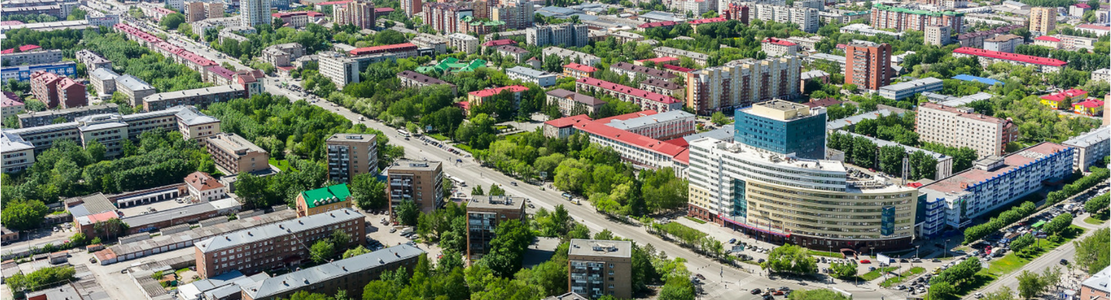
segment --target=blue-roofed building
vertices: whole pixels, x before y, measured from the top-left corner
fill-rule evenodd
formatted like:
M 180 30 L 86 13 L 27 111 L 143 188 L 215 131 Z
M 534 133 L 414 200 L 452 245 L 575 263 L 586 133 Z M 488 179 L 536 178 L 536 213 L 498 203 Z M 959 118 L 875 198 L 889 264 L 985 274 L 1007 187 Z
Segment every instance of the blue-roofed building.
M 1002 84 L 1003 82 L 996 80 L 988 78 L 979 77 L 973 76 L 966 74 L 961 74 L 951 78 L 964 81 L 975 81 L 983 83 L 989 85 Z
M 26 82 L 30 80 L 32 73 L 39 71 L 44 71 L 61 75 L 65 75 L 71 77 L 76 77 L 76 63 L 72 61 L 66 61 L 64 62 L 24 66 L 17 66 L 7 67 L 0 69 L 0 80 L 6 82 L 11 79 L 15 79 L 21 82 Z

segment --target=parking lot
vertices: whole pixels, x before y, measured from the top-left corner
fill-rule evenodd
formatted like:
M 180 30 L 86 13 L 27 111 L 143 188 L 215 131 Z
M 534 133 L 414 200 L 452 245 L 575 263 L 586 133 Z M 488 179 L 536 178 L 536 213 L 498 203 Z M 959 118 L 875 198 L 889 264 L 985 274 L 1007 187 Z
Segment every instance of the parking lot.
M 390 247 L 406 243 L 414 243 L 415 246 L 425 251 L 430 259 L 434 261 L 442 254 L 442 250 L 439 245 L 432 245 L 425 243 L 415 243 L 412 238 L 417 238 L 414 228 L 410 230 L 406 230 L 407 226 L 398 226 L 384 225 L 382 220 L 388 220 L 388 215 L 384 214 L 369 213 L 363 212 L 366 217 L 367 231 L 367 242 L 364 246 L 373 251 L 378 247 Z M 410 231 L 412 234 L 407 237 L 401 234 Z

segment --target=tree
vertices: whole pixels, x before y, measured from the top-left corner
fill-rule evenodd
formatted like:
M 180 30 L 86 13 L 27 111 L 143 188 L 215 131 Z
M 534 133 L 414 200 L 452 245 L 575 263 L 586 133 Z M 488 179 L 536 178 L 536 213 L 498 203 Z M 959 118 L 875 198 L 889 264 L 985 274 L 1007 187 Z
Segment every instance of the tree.
M 1109 265 L 1109 255 L 1111 255 L 1111 229 L 1105 227 L 1097 230 L 1092 235 L 1078 241 L 1073 241 L 1076 251 L 1074 254 L 1074 264 L 1079 266 L 1090 275 L 1095 274 Z
M 333 244 L 336 249 L 344 249 L 350 243 L 351 239 L 350 235 L 343 231 L 338 229 L 336 229 L 329 238 L 329 242 Z
M 165 29 L 176 30 L 179 26 L 179 25 L 185 22 L 185 18 L 183 14 L 179 13 L 173 13 L 161 18 L 160 25 Z
M 372 252 L 370 250 L 361 245 L 358 246 L 358 247 L 351 249 L 345 251 L 342 257 L 344 259 L 350 258 L 356 256 Z
M 358 207 L 365 210 L 378 210 L 386 208 L 389 200 L 386 195 L 386 188 L 385 183 L 378 180 L 376 174 L 368 173 L 365 173 L 354 176 L 350 185 L 353 198 Z
M 1043 230 L 1047 233 L 1054 235 L 1059 235 L 1065 231 L 1071 225 L 1073 218 L 1072 214 L 1068 213 L 1063 213 L 1054 218 L 1050 221 L 1044 225 Z
M 658 299 L 663 300 L 691 300 L 695 299 L 695 290 L 693 285 L 689 279 L 681 276 L 670 276 L 660 292 Z
M 521 268 L 523 256 L 529 244 L 531 244 L 534 238 L 532 231 L 528 229 L 528 226 L 519 220 L 508 220 L 510 221 L 500 223 L 497 228 L 495 234 L 495 238 L 490 242 L 489 253 L 480 260 L 491 269 L 494 275 L 501 277 L 507 277 L 517 272 Z
M 851 279 L 857 276 L 858 272 L 856 264 L 850 263 L 832 263 L 830 269 L 832 273 L 833 277 L 845 280 Z
M 1031 234 L 1025 234 L 1015 238 L 1010 244 L 1010 248 L 1017 253 L 1020 253 L 1028 247 L 1034 244 L 1035 240 L 1034 236 Z
M 42 202 L 34 200 L 28 201 L 23 201 L 10 204 L 5 208 L 3 214 L 0 214 L 0 218 L 7 227 L 19 230 L 25 230 L 37 227 L 43 222 L 44 218 L 50 211 Z
M 419 205 L 415 202 L 411 200 L 403 200 L 395 209 L 395 213 L 399 222 L 403 225 L 408 226 L 412 226 L 417 225 L 418 219 L 421 212 Z
M 1017 278 L 1019 282 L 1019 295 L 1024 299 L 1031 299 L 1043 292 L 1046 286 L 1041 276 L 1028 270 L 1024 270 Z
M 480 185 L 477 185 L 473 187 L 471 193 L 473 196 L 477 196 L 484 195 L 484 191 Z
M 506 192 L 495 183 L 491 183 L 489 190 L 489 195 L 492 196 L 505 196 Z
M 71 236 L 70 240 L 70 244 L 75 247 L 78 247 L 86 245 L 87 239 L 86 235 L 82 232 L 78 232 Z
M 1010 287 L 1004 286 L 998 290 L 990 293 L 985 294 L 983 300 L 1015 300 L 1013 291 Z
M 789 295 L 787 299 L 794 300 L 849 300 L 851 299 L 836 291 L 825 289 L 814 289 L 810 290 L 802 290 L 794 291 Z
M 114 237 L 118 237 L 123 235 L 127 233 L 129 226 L 118 218 L 114 218 L 104 221 L 95 223 L 93 227 L 98 236 L 106 237 L 110 240 Z
M 1085 203 L 1084 206 L 1085 211 L 1091 214 L 1095 214 L 1103 210 L 1108 209 L 1109 204 L 1111 204 L 1111 194 L 1106 194 L 1095 197 Z
M 733 119 L 731 118 L 726 117 L 723 113 L 719 111 L 712 114 L 711 119 L 712 122 L 717 125 L 723 125 L 733 123 Z
M 310 251 L 310 256 L 312 260 L 316 263 L 322 263 L 326 261 L 331 258 L 334 254 L 335 247 L 330 241 L 324 240 L 320 240 L 311 246 Z
M 939 300 L 946 299 L 955 293 L 956 289 L 954 285 L 948 282 L 939 282 L 935 283 L 931 283 L 930 287 L 927 294 L 925 298 L 927 300 Z
M 817 266 L 815 260 L 804 247 L 788 244 L 777 247 L 770 252 L 768 260 L 761 267 L 776 272 L 785 272 L 804 275 L 811 274 L 817 272 Z

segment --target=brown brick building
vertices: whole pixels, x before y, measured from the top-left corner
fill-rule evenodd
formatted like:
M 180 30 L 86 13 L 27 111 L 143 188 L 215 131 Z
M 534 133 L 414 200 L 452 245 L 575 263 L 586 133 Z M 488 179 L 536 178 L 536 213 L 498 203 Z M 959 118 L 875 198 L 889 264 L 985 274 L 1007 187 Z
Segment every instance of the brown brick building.
M 415 201 L 424 213 L 429 213 L 442 206 L 443 202 L 443 176 L 442 163 L 437 161 L 423 161 L 397 160 L 387 171 L 387 191 L 390 201 L 390 212 L 392 217 L 396 206 L 405 201 Z
M 525 198 L 501 196 L 476 196 L 467 203 L 468 228 L 467 235 L 467 257 L 470 262 L 476 261 L 488 252 L 489 243 L 494 238 L 497 226 L 503 222 L 515 219 L 523 221 L 527 216 L 525 212 Z
M 221 168 L 228 174 L 247 173 L 268 170 L 270 167 L 268 162 L 269 158 L 269 153 L 256 145 L 234 133 L 220 133 L 211 136 L 206 139 L 206 146 L 217 166 Z
M 328 155 L 328 179 L 337 182 L 350 183 L 354 176 L 366 173 L 377 173 L 378 169 L 376 136 L 372 134 L 347 134 L 337 133 L 326 140 L 326 148 Z
M 400 245 L 349 258 L 328 263 L 287 274 L 274 276 L 242 287 L 241 298 L 245 300 L 268 299 L 289 299 L 292 294 L 304 290 L 333 296 L 338 290 L 346 290 L 349 299 L 362 299 L 362 293 L 366 285 L 373 280 L 378 280 L 384 271 L 392 271 L 404 267 L 411 276 L 420 256 L 425 255 L 423 250 L 405 244 Z
M 569 270 L 569 291 L 574 293 L 592 298 L 598 298 L 604 295 L 611 295 L 617 298 L 626 299 L 632 298 L 632 279 L 631 261 L 632 243 L 628 241 L 623 241 L 571 239 L 568 256 Z
M 894 70 L 891 66 L 892 47 L 888 44 L 880 44 L 861 41 L 848 45 L 845 50 L 846 56 L 845 77 L 845 84 L 856 84 L 859 88 L 873 91 L 877 90 L 881 87 L 889 85 L 891 80 L 894 75 Z

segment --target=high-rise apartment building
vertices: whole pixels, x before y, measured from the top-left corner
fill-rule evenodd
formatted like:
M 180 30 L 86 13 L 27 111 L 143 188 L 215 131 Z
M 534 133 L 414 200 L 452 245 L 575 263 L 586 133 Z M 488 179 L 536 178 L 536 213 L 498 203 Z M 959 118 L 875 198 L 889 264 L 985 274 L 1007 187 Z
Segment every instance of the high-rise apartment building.
M 626 241 L 571 239 L 568 253 L 569 275 L 569 291 L 573 293 L 586 296 L 595 299 L 607 294 L 620 299 L 632 298 L 632 242 Z
M 527 216 L 525 210 L 526 198 L 502 196 L 475 196 L 472 200 L 467 202 L 468 230 L 467 235 L 467 251 L 466 255 L 469 262 L 477 261 L 489 252 L 489 243 L 495 236 L 496 228 L 503 222 L 511 220 L 524 220 Z
M 1057 18 L 1058 12 L 1056 7 L 1034 7 L 1030 9 L 1029 24 L 1030 28 L 1029 29 L 1032 34 L 1045 34 L 1055 29 L 1056 27 Z
M 846 57 L 845 78 L 845 84 L 856 84 L 860 89 L 873 90 L 877 90 L 881 87 L 888 85 L 894 75 L 894 70 L 891 66 L 892 47 L 888 44 L 879 44 L 871 42 L 861 41 L 856 41 L 845 48 Z
M 951 28 L 951 32 L 961 32 L 965 13 L 950 11 L 940 11 L 920 10 L 891 6 L 875 3 L 871 11 L 871 26 L 876 29 L 894 29 L 900 31 L 910 30 L 923 31 L 929 26 L 942 26 Z
M 532 2 L 525 0 L 514 0 L 513 2 L 506 1 L 497 6 L 493 7 L 491 18 L 495 21 L 500 21 L 505 22 L 505 29 L 524 29 L 533 26 L 534 14 L 534 8 Z
M 205 2 L 198 2 L 187 2 L 185 5 L 185 15 L 187 23 L 192 23 L 198 21 L 203 20 L 207 18 L 207 14 L 205 10 Z
M 340 25 L 346 25 L 350 24 L 362 29 L 372 29 L 376 27 L 375 20 L 375 8 L 373 3 L 369 1 L 363 1 L 353 1 L 344 5 L 338 5 L 333 8 L 334 23 Z
M 805 32 L 814 33 L 820 28 L 820 11 L 816 9 L 804 7 L 790 7 L 776 3 L 777 4 L 768 4 L 762 3 L 753 5 L 747 7 L 751 10 L 749 18 L 753 18 L 765 21 L 775 21 L 779 23 L 791 23 L 799 25 L 799 29 Z M 729 10 L 736 10 L 738 14 L 742 13 L 746 10 L 741 7 L 734 7 Z M 729 19 L 741 19 L 744 23 L 743 16 L 736 16 L 730 15 Z
M 424 213 L 432 212 L 443 204 L 443 175 L 442 163 L 437 161 L 423 161 L 397 160 L 386 170 L 387 176 L 387 193 L 390 199 L 390 214 L 394 216 L 394 209 L 404 201 L 415 201 Z
M 526 43 L 542 47 L 551 45 L 567 47 L 581 47 L 585 46 L 589 43 L 588 34 L 589 27 L 585 24 L 580 24 L 565 23 L 561 24 L 548 25 L 526 28 Z
M 329 172 L 328 179 L 336 182 L 349 183 L 357 174 L 372 173 L 377 173 L 378 168 L 376 136 L 372 134 L 349 134 L 337 133 L 326 140 L 326 147 L 328 155 L 328 162 Z
M 773 100 L 755 104 L 749 107 L 736 110 L 734 128 L 734 140 L 757 148 L 783 154 L 793 154 L 797 158 L 822 159 L 825 155 L 825 128 L 826 116 L 823 110 L 811 110 L 809 106 L 783 100 Z
M 241 26 L 249 28 L 253 28 L 257 25 L 262 24 L 271 25 L 271 5 L 269 0 L 240 0 L 240 12 Z
M 317 241 L 330 238 L 334 231 L 345 232 L 350 238 L 352 244 L 362 244 L 366 233 L 365 216 L 353 209 L 342 209 L 281 222 L 249 228 L 210 238 L 195 243 L 196 271 L 200 277 L 207 278 L 236 270 L 248 274 L 252 274 L 277 268 L 299 265 L 300 260 L 309 257 L 310 247 Z
M 446 34 L 464 31 L 460 26 L 460 19 L 469 16 L 473 16 L 473 10 L 462 3 L 432 2 L 426 2 L 422 11 L 424 21 L 437 31 Z
M 926 27 L 924 34 L 924 40 L 927 45 L 932 45 L 943 46 L 950 43 L 951 33 L 951 28 L 947 26 L 931 25 Z
M 704 69 L 687 73 L 687 89 L 686 106 L 694 108 L 698 114 L 710 114 L 716 111 L 729 110 L 750 105 L 757 102 L 775 99 L 790 99 L 799 93 L 801 61 L 796 55 L 760 60 L 745 59 L 727 63 L 723 66 Z
M 975 113 L 971 108 L 959 107 L 950 107 L 934 103 L 924 103 L 918 107 L 916 117 L 916 130 L 922 142 L 931 142 L 953 147 L 966 147 L 976 150 L 978 156 L 1002 155 L 1007 143 L 1017 140 L 1018 136 L 1017 126 L 1012 121 Z
M 359 83 L 359 62 L 338 52 L 323 52 L 318 54 L 319 60 L 319 67 L 321 75 L 327 77 L 335 84 L 337 89 L 341 89 L 349 83 Z
M 412 17 L 415 15 L 420 15 L 423 11 L 423 4 L 421 0 L 401 0 L 400 3 L 402 9 L 408 17 Z

